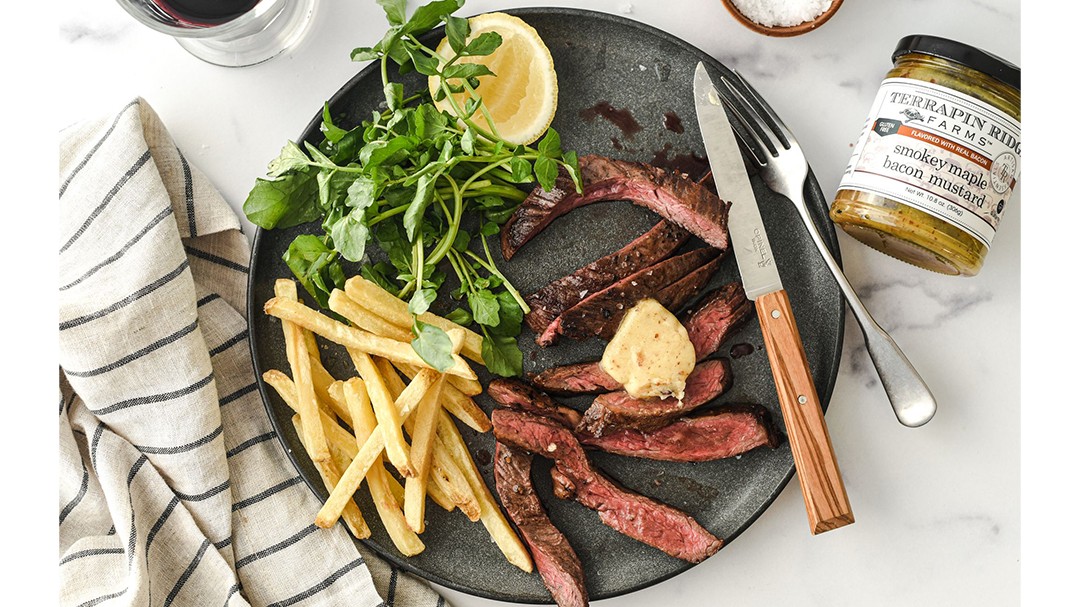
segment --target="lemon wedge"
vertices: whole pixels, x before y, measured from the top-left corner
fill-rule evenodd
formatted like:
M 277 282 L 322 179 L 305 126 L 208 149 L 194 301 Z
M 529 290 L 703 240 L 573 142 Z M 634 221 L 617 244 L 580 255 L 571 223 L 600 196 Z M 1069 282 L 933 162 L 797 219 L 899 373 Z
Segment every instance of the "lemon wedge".
M 482 97 L 499 137 L 513 144 L 529 144 L 540 138 L 550 126 L 556 112 L 558 92 L 557 78 L 550 52 L 534 28 L 517 17 L 503 13 L 485 13 L 469 19 L 470 33 L 467 42 L 486 32 L 497 32 L 502 38 L 502 43 L 492 55 L 459 58 L 457 63 L 483 63 L 496 75 L 481 76 L 476 91 Z M 445 37 L 435 51 L 448 61 L 454 53 Z M 448 97 L 435 102 L 438 108 L 451 114 L 456 114 Z M 451 95 L 459 108 L 464 108 L 468 92 Z M 429 89 L 434 97 L 440 83 L 439 76 L 430 76 Z M 488 130 L 486 118 L 478 111 L 473 117 L 474 123 Z

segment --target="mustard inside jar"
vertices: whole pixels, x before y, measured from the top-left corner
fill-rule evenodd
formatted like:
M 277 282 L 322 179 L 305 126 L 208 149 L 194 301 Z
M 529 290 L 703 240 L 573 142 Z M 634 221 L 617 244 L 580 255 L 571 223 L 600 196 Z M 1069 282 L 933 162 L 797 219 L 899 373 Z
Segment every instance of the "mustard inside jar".
M 920 267 L 943 274 L 973 276 L 981 269 L 1005 208 L 1017 184 L 1020 171 L 1020 69 L 1012 63 L 968 45 L 935 36 L 915 35 L 901 39 L 893 54 L 894 67 L 884 79 L 829 211 L 833 221 L 851 236 L 877 250 Z

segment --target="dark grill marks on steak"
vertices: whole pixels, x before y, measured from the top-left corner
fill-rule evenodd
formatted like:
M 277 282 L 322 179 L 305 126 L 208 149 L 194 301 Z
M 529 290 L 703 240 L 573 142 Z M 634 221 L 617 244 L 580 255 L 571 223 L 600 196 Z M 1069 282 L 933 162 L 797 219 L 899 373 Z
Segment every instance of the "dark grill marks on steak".
M 628 276 L 605 289 L 589 296 L 562 314 L 537 337 L 537 343 L 542 346 L 552 345 L 560 335 L 578 340 L 599 336 L 610 339 L 626 312 L 641 299 L 655 296 L 666 287 L 672 285 L 717 257 L 721 252 L 711 248 L 700 248 L 665 260 Z
M 575 410 L 557 403 L 549 395 L 522 381 L 515 379 L 498 378 L 491 381 L 487 389 L 488 395 L 500 405 L 523 411 L 534 413 L 554 419 L 570 429 L 577 426 L 581 418 L 581 414 Z
M 753 304 L 747 300 L 740 283 L 736 281 L 725 285 L 708 294 L 693 309 L 682 316 L 681 320 L 695 349 L 697 361 L 701 361 L 715 353 L 727 339 L 754 311 Z M 602 369 L 599 360 L 553 367 L 531 376 L 531 380 L 536 386 L 549 393 L 565 395 L 574 394 L 596 394 L 619 390 L 622 386 Z
M 721 548 L 722 541 L 711 534 L 689 515 L 674 508 L 620 487 L 591 466 L 582 448 L 570 431 L 555 421 L 528 413 L 499 408 L 492 412 L 492 421 L 497 441 L 555 460 L 552 472 L 557 496 L 565 499 L 571 496 L 583 505 L 598 512 L 601 521 L 619 532 L 663 551 L 671 556 L 695 563 L 700 562 Z
M 496 441 L 494 472 L 496 490 L 507 513 L 528 545 L 540 576 L 559 607 L 584 607 L 589 604 L 584 582 L 584 574 L 580 561 L 564 535 L 556 528 L 548 517 L 533 487 L 530 476 L 532 456 L 521 450 Z
M 656 295 L 655 299 L 668 310 L 677 311 L 681 309 L 703 289 L 719 268 L 723 255 L 710 261 L 674 283 L 663 289 Z M 604 339 L 609 339 L 614 336 L 616 325 Z
M 622 391 L 599 395 L 583 416 L 576 430 L 581 434 L 587 434 L 598 437 L 618 428 L 631 428 L 645 431 L 657 429 L 718 397 L 730 387 L 732 378 L 729 362 L 725 358 L 701 362 L 688 377 L 683 402 L 673 398 L 662 399 L 658 398 L 637 399 Z
M 616 454 L 647 459 L 677 462 L 704 462 L 736 456 L 763 445 L 778 447 L 779 439 L 766 409 L 758 405 L 726 405 L 720 409 L 711 410 L 680 418 L 656 430 L 644 431 L 628 428 L 617 428 L 600 437 L 583 434 L 577 435 L 583 445 Z
M 569 177 L 561 171 L 552 191 L 546 192 L 540 187 L 535 188 L 505 224 L 501 234 L 501 245 L 504 258 L 508 260 L 526 243 L 558 217 L 578 207 L 599 201 L 626 200 L 654 211 L 691 232 L 713 247 L 726 250 L 729 245 L 727 225 L 729 204 L 721 200 L 716 194 L 682 174 L 668 171 L 648 164 L 617 160 L 595 155 L 584 155 L 579 160 L 584 192 L 577 194 Z
M 741 283 L 736 281 L 724 285 L 703 298 L 694 308 L 683 315 L 681 320 L 695 349 L 698 361 L 716 352 L 732 333 L 754 314 L 754 304 L 747 299 Z
M 564 277 L 557 279 L 525 299 L 532 311 L 524 317 L 531 329 L 539 335 L 563 312 L 579 302 L 587 295 L 603 289 L 619 280 L 668 257 L 689 238 L 689 232 L 669 221 L 662 221 L 647 232 L 618 251 L 597 260 Z

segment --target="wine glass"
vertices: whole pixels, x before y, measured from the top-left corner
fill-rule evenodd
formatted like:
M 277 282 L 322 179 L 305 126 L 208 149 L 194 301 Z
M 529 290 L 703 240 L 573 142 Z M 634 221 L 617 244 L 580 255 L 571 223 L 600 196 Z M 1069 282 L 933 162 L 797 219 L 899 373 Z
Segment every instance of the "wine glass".
M 229 67 L 249 66 L 268 60 L 296 44 L 306 32 L 313 18 L 316 0 L 118 0 L 119 4 L 140 22 L 157 31 L 173 36 L 183 48 L 196 57 L 212 64 Z

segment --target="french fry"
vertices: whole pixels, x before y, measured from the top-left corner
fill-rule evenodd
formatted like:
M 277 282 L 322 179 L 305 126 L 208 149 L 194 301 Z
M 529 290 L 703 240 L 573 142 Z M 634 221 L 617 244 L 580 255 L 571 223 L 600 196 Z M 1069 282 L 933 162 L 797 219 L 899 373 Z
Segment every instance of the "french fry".
M 421 400 L 415 414 L 414 430 L 410 433 L 412 439 L 410 454 L 412 466 L 416 473 L 413 477 L 407 478 L 405 483 L 404 510 L 406 520 L 410 528 L 418 533 L 423 533 L 425 525 L 424 516 L 428 482 L 436 433 L 436 418 L 440 409 L 438 401 L 443 383 L 443 376 L 440 375 Z
M 307 339 L 302 328 L 293 323 L 283 319 L 282 325 L 286 347 L 286 355 L 290 365 L 297 393 L 297 404 L 305 433 L 304 442 L 313 461 L 320 464 L 330 462 L 330 455 L 320 417 L 320 411 L 312 379 L 311 360 Z M 291 280 L 280 279 L 275 282 L 276 299 L 298 303 L 295 283 Z
M 286 320 L 325 338 L 351 349 L 411 365 L 428 366 L 424 362 L 408 343 L 376 335 L 342 323 L 320 313 L 296 301 L 276 297 L 267 301 L 263 308 L 265 312 L 282 320 Z M 453 364 L 447 373 L 476 381 L 476 375 L 466 361 L 455 354 Z
M 347 469 L 342 473 L 341 478 L 334 487 L 329 497 L 317 514 L 315 520 L 316 525 L 323 528 L 328 528 L 337 522 L 346 504 L 350 502 L 364 477 L 380 457 L 385 447 L 385 443 L 381 432 L 373 432 L 368 437 Z
M 458 391 L 467 396 L 474 396 L 483 392 L 483 388 L 478 381 L 455 376 L 448 376 L 447 381 L 451 386 L 455 387 Z M 402 363 L 395 363 L 395 366 L 409 377 L 413 376 L 423 367 L 418 367 L 414 365 L 406 365 Z
M 443 490 L 447 498 L 464 513 L 470 521 L 475 522 L 480 518 L 480 505 L 465 475 L 454 460 L 440 436 L 437 428 L 431 474 L 431 482 L 428 486 Z M 407 387 L 390 362 L 380 358 L 375 361 L 392 395 L 399 396 Z M 412 419 L 405 419 L 406 430 L 413 434 Z M 444 383 L 444 390 L 449 386 Z
M 335 289 L 330 296 L 329 301 L 330 309 L 347 319 L 356 327 L 376 335 L 407 342 L 411 342 L 413 337 L 411 330 L 403 328 L 390 322 L 357 303 L 340 290 Z M 453 376 L 447 379 L 464 393 L 470 396 L 480 394 L 483 390 L 478 380 L 461 377 Z M 465 329 L 451 322 L 452 327 L 447 329 L 447 333 L 454 331 L 465 331 Z M 420 369 L 413 365 L 405 365 L 411 370 L 410 377 L 414 376 Z M 418 403 L 422 393 L 416 397 Z
M 384 526 L 398 550 L 408 557 L 424 551 L 425 545 L 407 523 L 387 479 L 388 475 L 380 462 L 367 472 L 366 476 L 370 492 Z M 363 449 L 360 445 L 379 433 L 376 418 L 362 383 L 356 379 L 352 379 L 344 384 L 343 391 L 351 416 L 357 423 L 355 428 L 358 448 Z
M 416 474 L 409 460 L 409 448 L 402 433 L 402 417 L 379 371 L 370 356 L 364 352 L 348 349 L 349 354 L 360 376 L 364 380 L 374 413 L 378 421 L 378 427 L 385 440 L 387 458 L 403 477 L 408 478 Z M 354 423 L 359 421 L 353 418 Z
M 348 320 L 355 326 L 370 333 L 399 341 L 410 342 L 413 338 L 411 328 L 406 328 L 392 323 L 383 317 L 362 306 L 347 296 L 345 292 L 335 288 L 329 298 L 329 308 Z
M 445 409 L 472 429 L 482 433 L 490 431 L 492 426 L 489 418 L 479 406 L 467 395 L 461 392 L 452 382 L 453 377 L 448 377 L 444 385 L 440 401 Z M 413 380 L 420 370 L 414 367 L 403 365 L 395 365 L 408 377 Z
M 445 439 L 446 445 L 455 461 L 466 477 L 480 503 L 480 518 L 491 536 L 509 562 L 528 573 L 533 572 L 533 561 L 516 533 L 511 527 L 494 499 L 469 453 L 468 448 L 449 415 L 444 411 L 440 411 L 438 422 L 439 437 Z
M 341 517 L 352 534 L 358 539 L 365 539 L 370 537 L 370 529 L 365 521 L 359 508 L 354 501 L 350 501 L 343 509 Z M 340 470 L 347 468 L 350 460 L 346 459 L 343 461 L 337 457 L 331 441 L 330 444 L 333 461 L 327 465 L 316 465 L 327 491 L 331 492 L 340 479 Z M 299 414 L 294 414 L 292 421 L 297 434 L 306 450 L 308 446 L 304 442 L 304 434 Z
M 346 281 L 345 291 L 349 298 L 361 306 L 375 312 L 393 324 L 411 330 L 413 319 L 406 303 L 376 284 L 360 276 L 355 276 Z M 472 331 L 466 329 L 466 337 L 462 352 L 465 357 L 483 364 L 482 351 L 482 336 Z M 419 320 L 447 331 L 460 325 L 431 313 L 426 312 L 418 316 Z
M 458 470 L 451 465 L 452 473 L 447 473 L 438 462 L 440 458 L 449 461 L 449 456 L 444 449 L 437 449 L 431 472 L 431 481 L 428 485 L 428 494 L 436 504 L 448 511 L 452 511 L 456 506 L 458 501 L 464 501 L 468 499 L 459 496 L 454 492 L 452 483 L 458 483 L 448 479 L 461 477 L 460 484 L 467 486 L 467 482 Z M 327 432 L 332 454 L 339 450 L 345 457 L 345 465 L 339 468 L 345 470 L 358 451 L 352 436 L 345 429 L 335 424 L 335 430 Z M 338 381 L 331 385 L 329 392 L 330 401 L 337 415 L 346 423 L 353 427 L 351 414 L 347 410 L 342 386 L 343 382 Z M 393 476 L 387 476 L 391 488 L 399 498 L 399 503 L 403 503 L 404 489 Z M 478 502 L 475 509 L 476 515 L 471 520 L 478 520 L 479 514 Z M 445 487 L 450 487 L 455 497 L 448 494 Z

